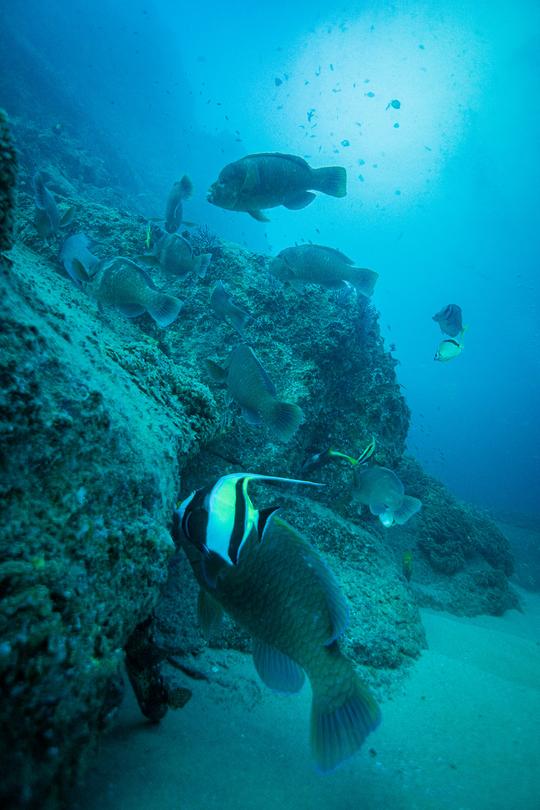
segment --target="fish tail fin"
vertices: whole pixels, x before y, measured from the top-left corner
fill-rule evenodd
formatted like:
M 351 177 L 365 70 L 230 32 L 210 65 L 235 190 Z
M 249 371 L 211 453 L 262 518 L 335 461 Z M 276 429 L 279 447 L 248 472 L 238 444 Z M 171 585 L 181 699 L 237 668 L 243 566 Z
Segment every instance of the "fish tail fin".
M 155 292 L 152 296 L 147 306 L 147 311 L 160 327 L 165 328 L 175 321 L 181 311 L 184 302 L 176 297 L 163 293 Z
M 469 327 L 468 323 L 461 328 L 459 335 L 459 339 L 462 343 L 465 332 L 468 331 Z
M 346 184 L 347 180 L 345 167 L 326 167 L 312 170 L 314 183 L 313 188 L 331 196 L 338 197 L 342 197 L 346 196 Z
M 398 525 L 402 525 L 405 523 L 422 508 L 422 502 L 418 499 L 412 496 L 404 495 L 402 503 L 398 509 L 394 511 L 393 518 Z
M 206 272 L 211 262 L 212 258 L 212 253 L 206 253 L 200 255 L 195 258 L 194 266 L 195 270 L 200 278 L 204 278 L 206 276 Z
M 269 398 L 268 404 L 260 410 L 264 420 L 280 441 L 288 441 L 296 431 L 303 419 L 304 414 L 301 408 L 296 404 L 279 401 Z
M 181 195 L 181 199 L 188 199 L 192 195 L 193 191 L 193 184 L 190 178 L 186 174 L 180 179 Z
M 328 649 L 328 654 L 336 659 L 334 668 L 325 667 L 326 677 L 318 679 L 311 678 L 313 693 L 311 717 L 311 748 L 319 770 L 325 772 L 333 769 L 360 749 L 366 738 L 379 724 L 381 717 L 379 707 L 368 689 L 355 673 L 351 662 L 342 655 L 335 641 Z
M 356 288 L 357 292 L 369 298 L 373 293 L 378 277 L 378 273 L 369 269 L 353 267 L 351 270 L 350 278 L 346 279 Z

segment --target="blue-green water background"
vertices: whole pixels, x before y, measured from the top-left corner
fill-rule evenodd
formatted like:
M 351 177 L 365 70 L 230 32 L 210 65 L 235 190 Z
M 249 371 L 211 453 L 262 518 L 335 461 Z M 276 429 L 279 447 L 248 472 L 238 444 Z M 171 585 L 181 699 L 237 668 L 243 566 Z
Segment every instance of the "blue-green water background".
M 314 4 L 273 2 L 180 3 L 170 0 L 9 2 L 0 3 L 4 21 L 36 56 L 60 94 L 74 102 L 73 124 L 88 119 L 144 180 L 146 191 L 139 191 L 140 209 L 150 216 L 157 200 L 165 200 L 171 182 L 187 171 L 197 189 L 185 215 L 226 238 L 269 253 L 304 239 L 334 246 L 381 274 L 374 299 L 387 345 L 395 344 L 399 379 L 413 414 L 408 450 L 459 496 L 502 513 L 516 511 L 538 516 L 540 488 L 540 374 L 539 281 L 540 7 L 537 2 L 478 2 Z M 226 162 L 259 151 L 284 151 L 306 156 L 313 166 L 340 164 L 348 169 L 349 193 L 343 201 L 321 196 L 309 207 L 297 213 L 275 208 L 267 225 L 250 220 L 247 215 L 221 211 L 205 202 L 205 191 Z M 448 365 L 432 362 L 441 334 L 430 316 L 449 302 L 461 304 L 468 327 L 463 355 Z M 399 110 L 385 108 L 392 98 L 402 102 Z

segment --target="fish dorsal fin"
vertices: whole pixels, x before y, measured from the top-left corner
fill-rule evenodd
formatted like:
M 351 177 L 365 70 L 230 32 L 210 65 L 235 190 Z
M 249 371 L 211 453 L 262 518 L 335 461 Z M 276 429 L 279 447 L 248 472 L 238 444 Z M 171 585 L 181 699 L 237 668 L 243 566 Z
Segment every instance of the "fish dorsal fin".
M 332 643 L 342 635 L 348 625 L 350 612 L 349 606 L 333 573 L 322 558 L 314 555 L 312 559 L 310 556 L 309 562 L 324 588 L 326 595 L 326 599 L 331 623 L 332 631 L 329 637 L 326 641 L 326 646 Z
M 265 532 L 269 521 L 273 515 L 281 508 L 278 506 L 271 506 L 258 510 L 257 533 L 260 541 L 263 541 Z
M 269 644 L 254 637 L 252 641 L 252 654 L 255 667 L 262 681 L 271 689 L 284 693 L 294 693 L 301 690 L 305 678 L 303 670 L 288 656 Z
M 313 245 L 309 247 L 317 248 L 319 251 L 324 252 L 331 256 L 344 262 L 349 265 L 353 265 L 354 261 L 352 260 L 340 251 L 332 247 L 316 245 Z
M 267 152 L 263 153 L 258 153 L 252 154 L 245 156 L 244 160 L 250 158 L 250 159 L 264 157 L 273 157 L 288 160 L 300 166 L 309 168 L 309 164 L 305 160 L 299 156 L 276 152 Z

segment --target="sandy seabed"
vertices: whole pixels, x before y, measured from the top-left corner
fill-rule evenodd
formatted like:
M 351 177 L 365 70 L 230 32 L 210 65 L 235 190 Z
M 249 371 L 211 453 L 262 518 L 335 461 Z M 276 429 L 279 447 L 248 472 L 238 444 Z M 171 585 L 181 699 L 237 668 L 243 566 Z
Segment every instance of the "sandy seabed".
M 219 653 L 209 660 L 213 682 L 193 682 L 193 698 L 183 710 L 169 713 L 159 727 L 144 723 L 131 693 L 125 701 L 115 728 L 103 742 L 99 759 L 72 804 L 81 810 L 261 810 L 280 808 L 284 810 L 385 810 L 540 810 L 540 595 L 520 591 L 524 612 L 510 611 L 502 617 L 459 618 L 449 614 L 422 610 L 429 645 L 397 695 L 382 705 L 383 723 L 368 739 L 362 751 L 330 775 L 319 775 L 312 766 L 308 746 L 310 691 L 306 685 L 300 695 L 284 697 L 272 693 L 259 683 L 249 656 L 231 652 Z

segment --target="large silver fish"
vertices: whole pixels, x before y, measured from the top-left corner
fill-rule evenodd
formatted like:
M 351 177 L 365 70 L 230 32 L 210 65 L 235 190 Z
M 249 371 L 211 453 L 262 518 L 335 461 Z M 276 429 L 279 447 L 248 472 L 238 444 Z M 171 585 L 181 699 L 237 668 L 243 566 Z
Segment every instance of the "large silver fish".
M 336 579 L 316 550 L 295 529 L 275 515 L 275 509 L 256 510 L 246 492 L 249 480 L 268 478 L 247 473 L 236 473 L 218 480 L 215 484 L 192 493 L 175 512 L 173 535 L 176 543 L 183 545 L 201 589 L 198 606 L 199 621 L 207 633 L 217 625 L 224 610 L 252 635 L 254 664 L 261 679 L 272 689 L 287 693 L 300 691 L 306 673 L 312 686 L 311 743 L 313 755 L 320 770 L 329 771 L 361 748 L 366 736 L 380 723 L 380 711 L 374 699 L 356 674 L 352 662 L 340 652 L 338 640 L 348 624 L 349 608 Z

